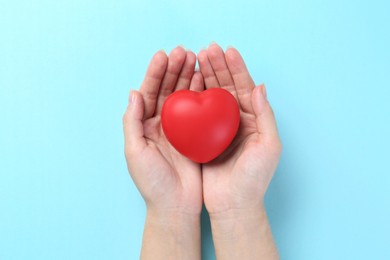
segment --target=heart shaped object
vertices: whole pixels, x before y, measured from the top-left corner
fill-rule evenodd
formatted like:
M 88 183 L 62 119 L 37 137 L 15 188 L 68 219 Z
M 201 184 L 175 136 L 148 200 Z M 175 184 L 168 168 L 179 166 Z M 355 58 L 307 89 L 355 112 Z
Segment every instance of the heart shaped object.
M 240 113 L 238 104 L 234 96 L 227 91 L 221 88 L 212 88 L 202 92 L 196 92 L 188 90 L 180 90 L 173 93 L 167 98 L 163 106 L 161 116 L 162 128 L 168 140 L 177 151 L 194 161 L 200 163 L 206 163 L 216 158 L 229 146 L 236 134 L 240 123 Z

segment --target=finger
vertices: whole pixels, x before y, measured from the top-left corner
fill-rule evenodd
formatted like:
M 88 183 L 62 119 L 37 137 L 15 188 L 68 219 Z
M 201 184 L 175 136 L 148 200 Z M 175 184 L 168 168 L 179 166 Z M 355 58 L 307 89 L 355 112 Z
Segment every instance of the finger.
M 202 74 L 198 71 L 196 71 L 193 76 L 191 82 L 190 86 L 190 90 L 198 92 L 200 92 L 204 90 L 204 82 Z
M 255 87 L 255 84 L 247 69 L 244 61 L 239 52 L 234 48 L 230 48 L 226 51 L 225 56 L 226 62 L 232 76 L 236 90 L 238 99 L 242 109 L 245 112 L 253 113 L 251 102 L 251 98 L 252 92 Z
M 169 55 L 167 69 L 163 80 L 161 84 L 160 91 L 158 95 L 157 105 L 156 109 L 155 114 L 159 114 L 165 100 L 172 92 L 175 88 L 179 76 L 186 58 L 186 52 L 183 47 L 179 46 L 174 48 Z
M 158 51 L 153 57 L 149 65 L 143 82 L 141 85 L 140 91 L 145 101 L 145 112 L 144 114 L 145 118 L 150 118 L 154 113 L 157 103 L 157 99 L 159 91 L 160 86 L 165 74 L 168 62 L 168 58 L 164 51 Z
M 141 151 L 139 150 L 146 146 L 146 141 L 144 137 L 143 121 L 144 113 L 144 101 L 142 95 L 137 91 L 132 91 L 129 100 L 129 104 L 124 114 L 123 119 L 123 125 L 125 141 L 125 148 L 126 152 Z
M 196 56 L 193 52 L 189 51 L 186 54 L 186 56 L 184 64 L 179 76 L 176 86 L 175 90 L 188 89 L 189 89 L 192 77 L 194 74 L 195 67 L 196 61 Z
M 208 59 L 209 59 L 212 68 L 221 87 L 229 91 L 231 94 L 237 98 L 236 91 L 234 84 L 234 82 L 227 65 L 225 59 L 225 55 L 221 47 L 215 43 L 212 43 L 207 50 Z
M 200 70 L 203 76 L 206 89 L 212 88 L 215 87 L 220 87 L 219 83 L 212 67 L 208 58 L 207 51 L 205 50 L 201 50 L 198 55 L 198 59 Z
M 256 118 L 256 123 L 259 134 L 268 141 L 272 141 L 279 140 L 276 122 L 273 111 L 266 97 L 266 90 L 263 84 L 253 90 L 252 98 L 252 102 L 253 110 L 255 114 Z

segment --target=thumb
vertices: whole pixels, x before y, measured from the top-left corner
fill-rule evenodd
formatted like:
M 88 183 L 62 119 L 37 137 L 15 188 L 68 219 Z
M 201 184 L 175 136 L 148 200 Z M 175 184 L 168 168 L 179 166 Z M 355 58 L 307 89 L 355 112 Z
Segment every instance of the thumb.
M 144 113 L 144 101 L 142 95 L 137 91 L 131 91 L 129 99 L 129 103 L 127 108 L 123 116 L 123 126 L 125 141 L 125 152 L 134 151 L 138 151 L 147 145 L 144 137 L 143 119 Z
M 256 118 L 256 123 L 258 131 L 261 137 L 268 141 L 272 142 L 280 142 L 279 139 L 276 122 L 273 111 L 267 99 L 265 85 L 261 84 L 253 90 L 252 95 L 252 105 Z

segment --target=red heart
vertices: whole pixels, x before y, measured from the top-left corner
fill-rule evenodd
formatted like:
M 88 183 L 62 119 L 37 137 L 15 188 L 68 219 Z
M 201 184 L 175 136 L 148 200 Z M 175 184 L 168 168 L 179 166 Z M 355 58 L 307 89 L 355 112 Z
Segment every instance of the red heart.
M 221 154 L 229 145 L 232 141 L 238 129 L 240 121 L 240 111 L 236 99 L 227 91 L 221 88 L 212 88 L 202 92 L 196 92 L 188 90 L 182 90 L 172 93 L 166 100 L 163 106 L 161 116 L 162 127 L 165 134 L 170 143 L 182 154 L 196 162 L 203 163 L 209 162 Z

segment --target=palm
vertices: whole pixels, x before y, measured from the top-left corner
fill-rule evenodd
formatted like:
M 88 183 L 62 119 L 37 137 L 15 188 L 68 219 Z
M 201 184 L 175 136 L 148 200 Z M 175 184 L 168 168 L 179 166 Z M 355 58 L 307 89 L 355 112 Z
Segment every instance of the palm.
M 224 55 L 223 51 L 216 45 L 211 45 L 208 50 L 200 53 L 198 57 L 200 62 L 201 71 L 206 80 L 206 88 L 214 86 L 218 86 L 229 90 L 237 99 L 240 105 L 241 120 L 239 129 L 235 138 L 227 151 L 215 160 L 203 166 L 203 185 L 204 201 L 210 214 L 240 207 L 254 207 L 260 202 L 263 195 L 271 178 L 278 159 L 278 148 L 274 149 L 267 136 L 263 134 L 258 122 L 259 114 L 258 104 L 252 104 L 257 94 L 254 90 L 254 84 L 239 54 L 236 50 L 231 50 L 229 54 Z M 204 56 L 208 56 L 206 60 Z
M 166 138 L 162 133 L 160 117 L 159 115 L 145 121 L 144 126 L 145 135 L 147 146 L 141 156 L 140 164 L 148 167 L 148 179 L 153 180 L 153 184 L 148 187 L 152 188 L 147 192 L 154 198 L 156 203 L 161 203 L 165 200 L 175 203 L 171 207 L 179 207 L 185 209 L 190 209 L 195 206 L 198 207 L 202 204 L 201 197 L 202 190 L 200 166 L 180 154 L 171 146 Z M 185 198 L 181 201 L 177 201 L 180 199 Z
M 166 210 L 184 210 L 190 213 L 200 213 L 202 205 L 202 186 L 200 165 L 193 162 L 181 155 L 171 146 L 162 132 L 161 122 L 160 118 L 162 105 L 169 94 L 180 89 L 191 89 L 197 91 L 203 90 L 204 86 L 203 80 L 199 72 L 194 74 L 194 70 L 196 58 L 194 54 L 179 47 L 174 49 L 168 57 L 162 52 L 158 52 L 152 59 L 139 93 L 135 93 L 139 98 L 137 111 L 133 112 L 137 120 L 131 123 L 125 122 L 125 139 L 135 140 L 126 144 L 127 160 L 129 169 L 134 181 L 148 205 Z M 126 127 L 134 129 L 127 130 Z
M 260 162 L 259 166 L 259 158 L 264 158 L 263 147 L 261 143 L 261 136 L 258 134 L 255 123 L 254 116 L 246 113 L 241 119 L 241 123 L 236 137 L 229 149 L 219 158 L 203 167 L 204 197 L 210 212 L 215 212 L 222 211 L 236 207 L 235 205 L 253 207 L 264 191 L 257 188 L 262 185 L 260 184 L 269 182 L 267 175 L 259 175 L 253 170 L 264 167 Z

